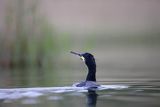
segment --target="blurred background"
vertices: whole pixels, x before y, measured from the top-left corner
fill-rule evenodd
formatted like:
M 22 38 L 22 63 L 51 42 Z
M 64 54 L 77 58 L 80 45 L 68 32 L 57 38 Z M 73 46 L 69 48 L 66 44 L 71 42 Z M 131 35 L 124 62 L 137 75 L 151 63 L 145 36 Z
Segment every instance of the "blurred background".
M 83 62 L 77 57 L 70 54 L 69 51 L 84 52 L 89 52 L 94 55 L 97 63 L 97 79 L 99 83 L 103 84 L 103 82 L 110 81 L 150 81 L 159 80 L 160 76 L 160 11 L 160 0 L 142 0 L 138 1 L 132 0 L 120 0 L 122 1 L 114 0 L 79 0 L 81 1 L 73 0 L 0 0 L 0 87 L 26 87 L 49 86 L 59 86 L 70 85 L 75 82 L 84 80 L 87 72 L 87 70 Z

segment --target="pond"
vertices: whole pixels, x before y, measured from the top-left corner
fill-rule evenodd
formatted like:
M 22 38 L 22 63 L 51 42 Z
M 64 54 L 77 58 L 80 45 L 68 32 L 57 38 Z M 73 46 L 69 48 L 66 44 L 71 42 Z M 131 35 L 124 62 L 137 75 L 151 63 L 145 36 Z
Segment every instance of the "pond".
M 38 107 L 36 106 L 43 107 L 95 107 L 160 107 L 160 101 L 159 103 L 160 95 L 160 81 L 156 80 L 158 81 L 153 80 L 155 81 L 150 81 L 132 82 L 134 81 L 116 82 L 104 82 L 106 81 L 100 82 L 102 84 L 99 88 L 95 89 L 89 89 L 82 87 L 63 86 L 59 87 L 39 87 L 19 88 L 1 88 L 0 91 L 0 106 L 3 107 L 28 107 L 26 106 L 34 107 Z

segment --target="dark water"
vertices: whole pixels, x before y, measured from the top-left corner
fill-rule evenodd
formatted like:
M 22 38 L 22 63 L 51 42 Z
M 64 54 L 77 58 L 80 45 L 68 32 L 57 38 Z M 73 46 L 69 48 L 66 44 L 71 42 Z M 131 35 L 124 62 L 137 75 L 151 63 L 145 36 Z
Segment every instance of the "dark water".
M 43 87 L 21 88 L 1 88 L 0 91 L 0 106 L 3 107 L 37 107 L 37 106 L 42 107 L 95 107 L 160 107 L 160 81 L 156 80 L 152 81 L 139 81 L 141 82 L 127 81 L 115 82 L 109 81 L 111 82 L 101 82 L 102 86 L 95 90 L 88 90 L 85 88 L 76 88 L 71 86 L 53 87 Z
M 109 69 L 103 71 L 103 69 L 97 69 L 97 82 L 102 86 L 97 89 L 93 90 L 88 90 L 85 88 L 78 88 L 72 87 L 72 84 L 79 81 L 84 80 L 86 75 L 85 68 L 80 69 L 74 68 L 72 70 L 68 69 L 60 70 L 52 70 L 34 69 L 30 69 L 4 70 L 0 70 L 0 107 L 41 107 L 160 107 L 160 88 L 159 71 L 156 69 L 149 72 L 145 70 L 139 70 L 131 72 L 127 69 L 118 69 L 117 71 Z

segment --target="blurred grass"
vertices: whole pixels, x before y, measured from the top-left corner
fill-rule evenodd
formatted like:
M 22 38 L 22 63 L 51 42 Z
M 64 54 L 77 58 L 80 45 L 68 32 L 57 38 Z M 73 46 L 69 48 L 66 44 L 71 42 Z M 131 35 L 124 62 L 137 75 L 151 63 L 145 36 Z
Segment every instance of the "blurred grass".
M 68 32 L 64 32 L 58 33 L 53 26 L 39 11 L 39 2 L 41 1 L 35 0 L 31 1 L 21 0 L 15 0 L 11 1 L 9 0 L 7 4 L 5 20 L 5 28 L 4 32 L 0 32 L 0 66 L 6 66 L 10 68 L 27 67 L 33 67 L 37 66 L 38 67 L 49 68 L 54 67 L 55 61 L 57 60 L 57 56 L 61 56 L 59 54 L 65 51 L 69 51 L 73 49 L 78 47 L 84 51 L 90 51 L 94 50 L 103 46 L 107 47 L 118 46 L 124 47 L 129 46 L 151 46 L 156 45 L 154 46 L 159 46 L 160 42 L 160 32 L 147 32 L 137 33 L 132 34 L 124 32 L 119 33 L 117 32 L 98 32 L 92 31 L 85 37 L 79 37 L 79 40 L 73 36 L 74 34 Z
M 37 67 L 50 68 L 54 66 L 54 62 L 55 56 L 58 52 L 60 47 L 57 48 L 58 44 L 57 40 L 56 39 L 56 33 L 53 29 L 53 25 L 50 24 L 45 18 L 45 17 L 38 13 L 38 1 L 36 0 L 25 3 L 27 2 L 24 0 L 15 0 L 13 1 L 8 1 L 8 5 L 6 11 L 6 16 L 5 20 L 6 24 L 6 28 L 3 34 L 0 35 L 1 36 L 0 49 L 2 50 L 0 53 L 0 66 L 4 67 L 13 68 L 17 68 L 21 67 L 22 68 L 33 67 Z
M 38 4 L 39 4 L 37 0 L 32 1 L 20 0 L 14 0 L 12 1 L 8 1 L 7 6 L 5 20 L 5 30 L 2 32 L 0 32 L 0 69 L 2 68 L 7 69 L 12 69 L 10 70 L 4 70 L 9 72 L 9 78 L 6 77 L 6 81 L 9 81 L 10 85 L 8 86 L 15 86 L 15 84 L 20 87 L 31 86 L 48 86 L 51 84 L 58 84 L 58 82 L 56 82 L 58 73 L 56 72 L 55 71 L 56 67 L 56 63 L 60 53 L 64 50 L 68 49 L 71 45 L 67 43 L 70 41 L 69 35 L 68 33 L 64 33 L 58 34 L 52 24 L 47 20 L 45 16 L 41 15 L 38 10 L 39 8 Z M 3 82 L 0 86 L 6 86 Z M 3 74 L 3 70 L 1 70 L 1 74 Z

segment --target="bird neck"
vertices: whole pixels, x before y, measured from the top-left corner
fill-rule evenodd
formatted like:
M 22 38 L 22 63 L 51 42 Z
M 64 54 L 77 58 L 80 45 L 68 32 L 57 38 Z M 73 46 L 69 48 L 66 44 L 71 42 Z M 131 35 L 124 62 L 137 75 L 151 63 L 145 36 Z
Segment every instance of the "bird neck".
M 86 79 L 86 81 L 96 81 L 96 66 L 91 66 L 93 67 L 88 67 L 88 73 Z

